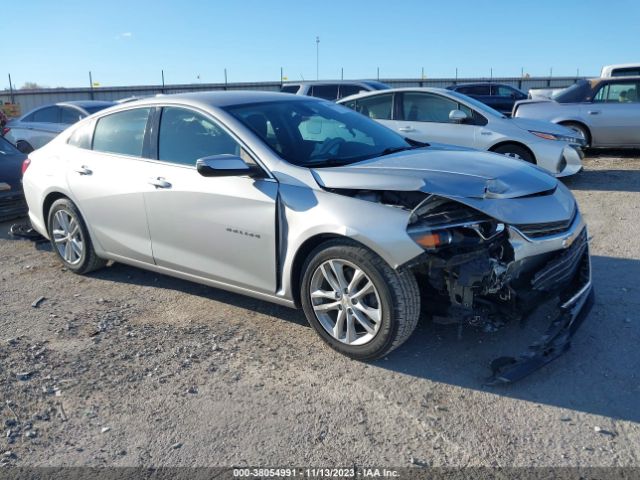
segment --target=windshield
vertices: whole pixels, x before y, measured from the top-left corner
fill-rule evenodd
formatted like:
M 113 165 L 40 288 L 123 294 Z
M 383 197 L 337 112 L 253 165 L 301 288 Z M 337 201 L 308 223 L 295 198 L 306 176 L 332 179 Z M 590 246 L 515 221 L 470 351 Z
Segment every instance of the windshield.
M 254 132 L 281 157 L 292 164 L 312 168 L 326 166 L 343 165 L 406 149 L 415 148 L 415 144 L 406 140 L 391 130 L 348 108 L 328 102 L 311 100 L 279 101 L 226 107 L 226 110 Z
M 560 103 L 577 103 L 585 101 L 589 95 L 591 90 L 590 83 L 584 80 L 553 94 L 550 98 Z
M 502 118 L 507 118 L 503 114 L 481 102 L 473 98 L 455 91 L 451 91 L 447 90 L 447 94 L 460 100 L 487 114 L 495 116 Z

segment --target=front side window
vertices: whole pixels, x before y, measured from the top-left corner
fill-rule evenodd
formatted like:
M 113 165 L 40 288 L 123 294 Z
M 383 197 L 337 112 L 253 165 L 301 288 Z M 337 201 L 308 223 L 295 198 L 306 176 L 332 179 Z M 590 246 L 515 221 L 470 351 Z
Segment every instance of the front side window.
M 297 85 L 286 85 L 281 87 L 281 92 L 284 93 L 289 93 L 296 94 L 298 91 L 300 87 Z
M 396 151 L 411 148 L 410 144 L 393 131 L 343 106 L 312 100 L 280 101 L 226 107 L 227 111 L 252 130 L 283 159 L 293 164 L 312 168 L 348 164 Z
M 83 118 L 83 114 L 77 110 L 71 108 L 65 107 L 61 107 L 61 114 L 60 123 L 71 125 L 77 122 Z
M 53 107 L 46 107 L 36 111 L 30 117 L 29 121 L 44 123 L 60 123 L 60 108 L 52 106 Z
M 620 83 L 611 83 L 603 85 L 597 92 L 594 98 L 594 102 L 605 103 L 638 103 L 638 94 L 637 90 L 638 84 L 635 82 L 622 82 Z
M 93 150 L 103 152 L 134 156 L 142 156 L 146 126 L 151 108 L 139 108 L 115 113 L 100 118 L 97 122 L 93 139 Z
M 210 119 L 196 112 L 187 109 L 175 107 L 164 107 L 162 113 L 160 124 L 158 143 L 158 160 L 184 165 L 195 166 L 197 160 L 205 157 L 224 154 L 241 155 L 240 145 L 224 130 Z
M 393 102 L 393 94 L 382 94 L 356 100 L 355 105 L 355 110 L 372 119 L 385 120 L 392 120 Z
M 409 92 L 404 94 L 403 99 L 404 120 L 409 121 L 445 123 L 451 123 L 449 117 L 450 111 L 458 109 L 458 103 L 447 98 L 437 95 L 425 93 L 411 93 Z
M 348 97 L 348 96 L 357 94 L 366 89 L 358 85 L 342 84 L 341 86 L 340 84 L 339 98 L 343 98 Z
M 464 86 L 455 89 L 460 93 L 467 95 L 490 95 L 490 89 L 489 85 L 470 85 Z
M 338 98 L 338 84 L 332 85 L 313 85 L 309 94 L 314 97 L 316 97 L 334 101 Z

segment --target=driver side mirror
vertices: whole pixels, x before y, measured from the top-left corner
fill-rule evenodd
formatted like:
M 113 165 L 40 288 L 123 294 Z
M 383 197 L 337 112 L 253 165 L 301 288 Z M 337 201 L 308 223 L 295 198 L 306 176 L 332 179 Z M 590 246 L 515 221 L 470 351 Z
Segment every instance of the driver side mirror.
M 214 177 L 235 176 L 250 175 L 255 173 L 255 169 L 238 156 L 229 154 L 221 154 L 201 158 L 196 161 L 196 168 L 199 174 L 205 177 Z
M 450 111 L 449 115 L 449 119 L 455 123 L 461 123 L 465 121 L 468 117 L 466 113 L 461 110 L 458 109 Z

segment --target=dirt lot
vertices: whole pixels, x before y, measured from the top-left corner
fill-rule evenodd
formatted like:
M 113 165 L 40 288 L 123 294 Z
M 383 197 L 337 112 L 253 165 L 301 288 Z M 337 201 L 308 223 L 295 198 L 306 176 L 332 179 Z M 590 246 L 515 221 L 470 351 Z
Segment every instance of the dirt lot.
M 512 326 L 491 335 L 467 329 L 458 341 L 455 328 L 422 322 L 408 343 L 383 360 L 367 364 L 348 360 L 325 347 L 307 324 L 301 312 L 117 264 L 84 278 L 65 271 L 47 245 L 7 237 L 8 223 L 0 226 L 0 420 L 4 432 L 0 440 L 0 465 L 180 466 L 243 465 L 278 466 L 414 465 L 455 466 L 640 466 L 640 162 L 640 153 L 602 152 L 585 159 L 586 170 L 566 182 L 576 195 L 591 229 L 596 304 L 567 354 L 520 383 L 505 387 L 483 387 L 489 361 L 499 355 L 516 352 L 536 337 L 544 325 Z M 36 309 L 31 302 L 46 297 Z

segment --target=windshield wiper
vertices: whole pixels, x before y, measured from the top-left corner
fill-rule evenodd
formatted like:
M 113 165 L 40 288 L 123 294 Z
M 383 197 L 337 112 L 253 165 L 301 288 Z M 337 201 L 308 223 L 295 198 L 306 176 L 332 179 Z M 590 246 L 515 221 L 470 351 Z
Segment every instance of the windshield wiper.
M 376 156 L 383 156 L 388 155 L 402 151 L 412 150 L 429 146 L 429 144 L 425 143 L 412 141 L 410 146 L 394 147 L 386 148 L 379 154 Z

